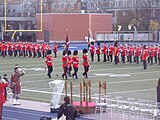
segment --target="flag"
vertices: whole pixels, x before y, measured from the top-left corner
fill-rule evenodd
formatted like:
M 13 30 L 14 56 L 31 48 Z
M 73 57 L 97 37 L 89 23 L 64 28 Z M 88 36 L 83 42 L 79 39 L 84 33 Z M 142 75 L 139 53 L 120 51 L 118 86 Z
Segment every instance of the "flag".
M 66 53 L 68 53 L 69 41 L 68 33 L 68 29 L 66 27 L 66 38 L 65 45 L 65 49 Z

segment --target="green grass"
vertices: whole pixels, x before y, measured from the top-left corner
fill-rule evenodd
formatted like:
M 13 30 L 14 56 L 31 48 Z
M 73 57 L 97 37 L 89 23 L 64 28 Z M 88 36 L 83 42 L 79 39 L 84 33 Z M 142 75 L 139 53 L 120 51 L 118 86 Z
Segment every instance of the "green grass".
M 107 94 L 111 94 L 115 96 L 117 95 L 121 95 L 125 97 L 132 97 L 146 99 L 156 100 L 156 88 L 158 79 L 160 76 L 160 65 L 156 64 L 152 65 L 153 66 L 148 65 L 148 69 L 147 70 L 143 70 L 143 66 L 142 65 L 138 65 L 134 63 L 132 64 L 124 64 L 120 63 L 117 65 L 112 64 L 108 62 L 107 63 L 101 62 L 91 62 L 91 70 L 89 73 L 89 79 L 85 79 L 86 81 L 91 80 L 92 82 L 92 96 L 94 96 L 94 93 L 98 93 L 98 82 L 101 81 L 106 81 L 107 83 Z M 32 100 L 49 102 L 51 98 L 52 93 L 51 95 L 52 90 L 49 86 L 49 82 L 56 79 L 61 79 L 61 75 L 63 71 L 61 67 L 61 52 L 59 52 L 58 57 L 53 59 L 54 63 L 54 70 L 52 74 L 52 79 L 49 79 L 46 74 L 47 74 L 47 71 L 42 70 L 40 71 L 36 71 L 32 69 L 35 68 L 43 68 L 43 70 L 45 65 L 44 63 L 45 59 L 39 58 L 31 58 L 15 57 L 17 58 L 12 57 L 0 58 L 0 75 L 2 75 L 6 72 L 9 76 L 12 74 L 14 67 L 15 64 L 17 64 L 22 68 L 29 69 L 24 71 L 27 73 L 21 78 L 22 82 L 22 93 L 20 96 L 21 98 L 26 99 Z M 79 56 L 80 60 L 80 65 L 78 74 L 79 78 L 79 79 L 74 80 L 76 79 L 69 78 L 68 83 L 73 82 L 73 90 L 74 94 L 72 95 L 79 95 L 79 85 L 83 78 L 82 74 L 83 70 L 81 54 L 81 52 Z M 103 74 L 108 74 L 106 73 L 119 74 L 126 74 L 131 76 L 125 77 L 111 77 L 107 75 L 100 75 Z M 79 97 L 74 97 L 73 100 L 75 101 L 79 100 Z M 96 56 L 95 57 L 95 61 L 97 61 Z M 56 76 L 58 73 L 58 77 Z

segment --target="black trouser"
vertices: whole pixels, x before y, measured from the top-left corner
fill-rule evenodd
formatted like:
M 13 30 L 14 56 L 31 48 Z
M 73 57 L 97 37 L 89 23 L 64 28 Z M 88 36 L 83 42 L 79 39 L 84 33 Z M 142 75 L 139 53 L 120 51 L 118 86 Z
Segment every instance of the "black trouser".
M 139 56 L 136 56 L 136 61 L 138 65 L 139 63 Z
M 118 64 L 118 56 L 115 56 L 115 64 Z
M 35 58 L 37 56 L 36 51 L 33 51 L 33 58 Z
M 153 56 L 150 56 L 150 61 L 152 65 L 153 63 Z
M 47 66 L 48 68 L 48 72 L 47 76 L 50 78 L 51 78 L 51 74 L 53 70 L 53 67 L 51 66 Z
M 32 57 L 32 53 L 33 52 L 29 51 L 29 57 Z
M 5 51 L 2 51 L 1 54 L 2 57 L 5 57 Z
M 106 62 L 106 54 L 103 54 L 104 56 L 103 62 Z
M 63 68 L 64 72 L 62 75 L 63 80 L 64 78 L 64 76 L 66 80 L 67 78 L 67 71 L 68 69 L 69 68 L 65 67 Z
M 132 55 L 129 55 L 129 62 L 132 63 Z
M 158 58 L 159 64 L 160 66 L 160 58 Z
M 100 54 L 97 54 L 98 62 L 100 61 Z
M 125 63 L 125 55 L 122 55 L 122 62 Z
M 17 50 L 14 50 L 14 57 L 18 56 L 17 55 Z
M 68 71 L 68 75 L 71 77 L 72 66 L 69 66 Z
M 87 79 L 88 77 L 87 73 L 89 70 L 89 66 L 84 66 L 84 70 L 83 77 L 84 75 Z
M 134 56 L 134 62 L 136 62 L 136 56 Z
M 110 61 L 110 57 L 109 59 L 110 55 L 107 55 L 108 61 Z
M 91 61 L 94 61 L 94 53 L 91 53 Z
M 41 56 L 41 52 L 39 50 L 38 54 L 38 58 L 42 57 Z
M 147 69 L 147 61 L 145 60 L 143 60 L 143 63 L 144 69 Z
M 78 79 L 77 72 L 78 72 L 78 68 L 74 68 L 74 73 L 72 74 L 73 78 L 75 76 L 76 79 Z
M 26 57 L 26 52 L 27 51 L 23 50 L 23 57 Z
M 45 52 L 42 52 L 43 59 L 45 56 Z
M 57 52 L 54 52 L 55 58 L 57 57 Z
M 154 60 L 155 58 L 155 63 L 157 63 L 157 55 L 155 55 Z
M 151 57 L 149 55 L 148 59 L 148 63 L 150 63 Z
M 18 50 L 18 53 L 20 57 L 21 55 L 21 50 Z
M 110 56 L 110 62 L 114 61 L 113 60 L 113 55 L 112 54 L 108 55 Z

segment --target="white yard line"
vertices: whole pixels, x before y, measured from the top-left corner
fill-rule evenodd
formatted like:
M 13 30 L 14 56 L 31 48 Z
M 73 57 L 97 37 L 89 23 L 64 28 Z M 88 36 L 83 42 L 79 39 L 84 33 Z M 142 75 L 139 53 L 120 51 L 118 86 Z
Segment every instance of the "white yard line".
M 127 93 L 140 92 L 155 91 L 156 89 L 155 88 L 153 89 L 144 89 L 134 90 L 126 91 L 114 92 L 108 92 L 108 94 L 114 94 Z
M 12 112 L 21 114 L 25 114 L 37 116 L 46 116 L 42 114 L 37 114 L 32 111 L 32 113 L 28 111 L 26 112 L 24 112 L 13 110 L 4 109 L 4 111 Z M 19 120 L 19 119 L 18 118 L 18 120 Z
M 146 89 L 132 90 L 126 91 L 112 92 L 108 92 L 108 94 L 114 94 L 127 93 L 141 92 L 153 91 L 157 90 L 155 88 L 153 89 Z M 59 93 L 55 92 L 57 93 L 45 91 L 33 90 L 26 89 L 22 89 L 22 91 L 31 92 L 38 93 L 51 94 L 58 94 L 65 95 L 65 93 Z M 74 97 L 80 97 L 80 95 L 77 95 L 73 94 Z M 68 95 L 70 95 L 69 93 Z
M 7 117 L 2 117 L 2 119 L 11 120 L 21 120 L 19 119 Z M 4 111 L 5 111 L 5 110 L 4 109 Z

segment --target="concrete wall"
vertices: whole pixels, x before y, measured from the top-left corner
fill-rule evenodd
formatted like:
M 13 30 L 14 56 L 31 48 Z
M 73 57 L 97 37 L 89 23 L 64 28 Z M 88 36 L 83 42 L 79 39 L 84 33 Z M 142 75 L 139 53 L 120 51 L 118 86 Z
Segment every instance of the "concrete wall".
M 85 36 L 89 35 L 88 34 L 88 29 L 90 28 L 92 32 L 94 39 L 95 37 L 94 33 L 97 31 L 112 31 L 112 14 L 71 14 L 65 13 L 67 14 L 43 14 L 43 31 L 45 30 L 49 30 L 50 31 L 50 35 L 49 37 L 51 41 L 64 41 L 66 37 L 66 29 L 68 30 L 68 34 L 70 42 L 71 41 L 84 41 Z M 38 32 L 37 33 L 37 38 L 38 40 L 42 40 L 44 39 L 44 35 L 43 32 Z M 37 15 L 37 29 L 41 29 L 39 28 L 40 24 L 40 17 L 41 16 Z

